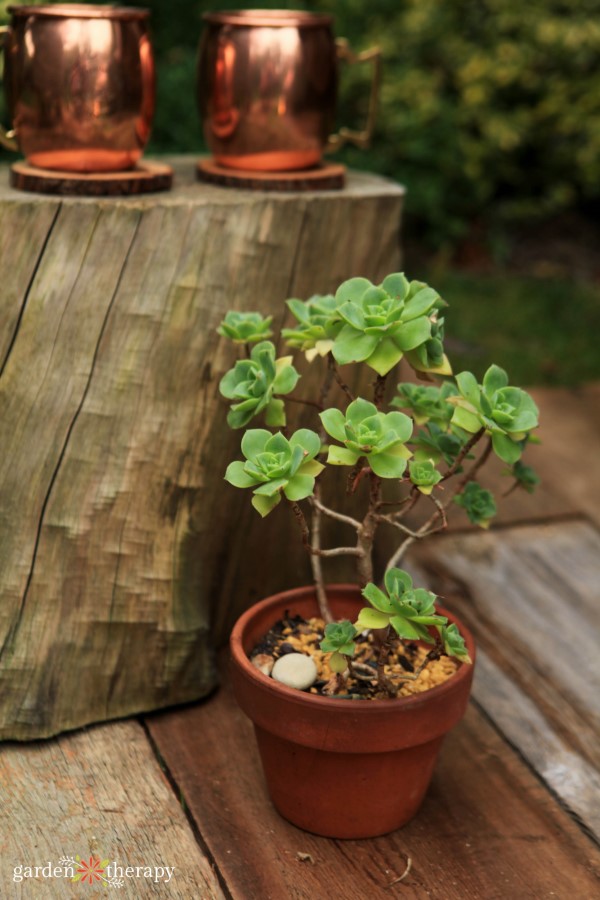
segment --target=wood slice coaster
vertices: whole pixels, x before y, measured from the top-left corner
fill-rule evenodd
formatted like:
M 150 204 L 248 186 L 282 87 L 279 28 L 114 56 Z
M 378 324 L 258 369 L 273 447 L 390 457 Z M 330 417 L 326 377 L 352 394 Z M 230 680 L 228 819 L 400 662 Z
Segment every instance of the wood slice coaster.
M 197 178 L 202 181 L 226 187 L 242 189 L 287 192 L 325 190 L 339 190 L 345 186 L 346 169 L 344 165 L 325 163 L 310 169 L 288 172 L 266 172 L 234 169 L 219 165 L 211 159 L 204 159 L 197 162 Z
M 47 194 L 69 196 L 124 196 L 169 190 L 172 186 L 173 172 L 171 166 L 162 163 L 142 161 L 135 168 L 127 171 L 89 174 L 48 170 L 34 167 L 23 161 L 12 165 L 10 171 L 10 186 L 24 191 Z

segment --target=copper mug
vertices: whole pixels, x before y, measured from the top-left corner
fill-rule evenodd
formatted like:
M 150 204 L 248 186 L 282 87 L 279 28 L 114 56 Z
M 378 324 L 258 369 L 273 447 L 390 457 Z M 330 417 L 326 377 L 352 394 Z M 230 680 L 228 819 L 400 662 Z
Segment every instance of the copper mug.
M 85 172 L 121 171 L 133 167 L 139 159 L 149 138 L 155 103 L 155 77 L 153 55 L 148 32 L 149 10 L 70 4 L 58 4 L 51 6 L 9 6 L 12 19 L 9 27 L 1 29 L 5 53 L 4 86 L 14 131 L 0 130 L 0 143 L 12 150 L 20 149 L 31 165 L 54 170 Z
M 236 169 L 267 171 L 287 171 L 308 168 L 320 162 L 325 151 L 336 149 L 349 140 L 362 148 L 368 144 L 374 124 L 376 102 L 380 78 L 381 52 L 376 48 L 354 55 L 345 40 L 334 40 L 331 15 L 285 10 L 251 10 L 204 14 L 206 24 L 201 41 L 198 64 L 198 99 L 206 142 L 217 163 Z M 352 131 L 345 128 L 331 136 L 336 109 L 339 59 L 355 62 L 372 61 L 374 66 L 368 120 L 365 131 Z

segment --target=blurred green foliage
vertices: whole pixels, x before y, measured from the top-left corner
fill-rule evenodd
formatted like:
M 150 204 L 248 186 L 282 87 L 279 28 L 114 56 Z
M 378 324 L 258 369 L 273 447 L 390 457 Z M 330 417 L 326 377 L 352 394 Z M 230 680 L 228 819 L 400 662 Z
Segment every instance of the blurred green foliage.
M 346 36 L 357 51 L 378 43 L 384 52 L 385 67 L 377 132 L 370 151 L 346 150 L 341 155 L 350 165 L 390 175 L 408 185 L 408 209 L 432 246 L 452 245 L 467 232 L 474 218 L 493 226 L 536 218 L 600 197 L 600 0 L 434 0 L 316 0 L 310 4 L 261 1 L 263 8 L 302 7 L 335 14 L 337 34 Z M 203 10 L 258 5 L 220 0 L 191 4 L 186 0 L 131 0 L 131 5 L 150 7 L 158 68 L 158 106 L 149 153 L 196 152 L 203 147 L 194 94 L 196 51 Z M 364 66 L 343 70 L 340 121 L 357 126 L 366 111 L 369 73 Z M 0 0 L 0 20 L 5 19 L 7 0 Z
M 600 308 L 597 285 L 583 283 L 565 277 L 547 279 L 511 275 L 496 271 L 493 276 L 445 271 L 419 271 L 417 276 L 433 283 L 449 306 L 445 313 L 447 336 L 445 342 L 455 373 L 466 369 L 474 373 L 479 380 L 493 361 L 499 361 L 510 372 L 513 383 L 527 385 L 574 385 L 600 379 L 600 358 L 595 337 L 600 331 Z

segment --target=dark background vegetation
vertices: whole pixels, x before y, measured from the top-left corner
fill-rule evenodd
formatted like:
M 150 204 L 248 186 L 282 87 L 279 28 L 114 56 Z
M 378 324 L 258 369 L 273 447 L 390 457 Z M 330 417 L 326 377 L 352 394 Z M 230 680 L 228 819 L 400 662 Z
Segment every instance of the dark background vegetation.
M 383 49 L 385 64 L 378 123 L 370 151 L 346 150 L 339 157 L 351 166 L 381 173 L 403 182 L 408 187 L 405 238 L 407 274 L 430 279 L 452 305 L 446 320 L 459 364 L 480 372 L 493 354 L 521 381 L 570 384 L 600 376 L 600 360 L 594 336 L 600 332 L 599 277 L 600 129 L 600 0 L 395 0 L 320 0 L 310 3 L 190 2 L 186 0 L 132 0 L 131 5 L 150 7 L 158 73 L 158 104 L 149 153 L 197 153 L 204 148 L 194 95 L 196 52 L 204 10 L 233 8 L 300 8 L 334 13 L 336 35 L 347 37 L 357 51 L 377 43 Z M 366 112 L 369 74 L 365 66 L 343 69 L 339 118 L 344 124 L 359 125 Z M 0 0 L 0 20 L 5 17 L 6 0 Z

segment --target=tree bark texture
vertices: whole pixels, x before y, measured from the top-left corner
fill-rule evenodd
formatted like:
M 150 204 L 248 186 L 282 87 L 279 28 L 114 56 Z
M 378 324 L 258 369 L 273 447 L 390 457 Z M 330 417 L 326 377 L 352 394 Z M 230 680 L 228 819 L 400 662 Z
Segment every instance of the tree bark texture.
M 277 509 L 264 523 L 251 507 L 248 492 L 236 490 L 222 480 L 227 462 L 239 455 L 240 434 L 226 427 L 226 406 L 218 391 L 219 380 L 234 361 L 233 348 L 215 332 L 227 309 L 257 309 L 283 322 L 286 298 L 328 292 L 353 274 L 379 279 L 399 266 L 399 230 L 403 189 L 376 176 L 351 173 L 344 191 L 278 195 L 222 189 L 194 183 L 194 159 L 175 159 L 176 187 L 171 193 L 110 200 L 35 196 L 0 188 L 0 739 L 30 739 L 48 736 L 89 723 L 198 699 L 215 687 L 212 646 L 225 640 L 236 614 L 269 591 L 308 581 L 309 566 L 287 509 Z

